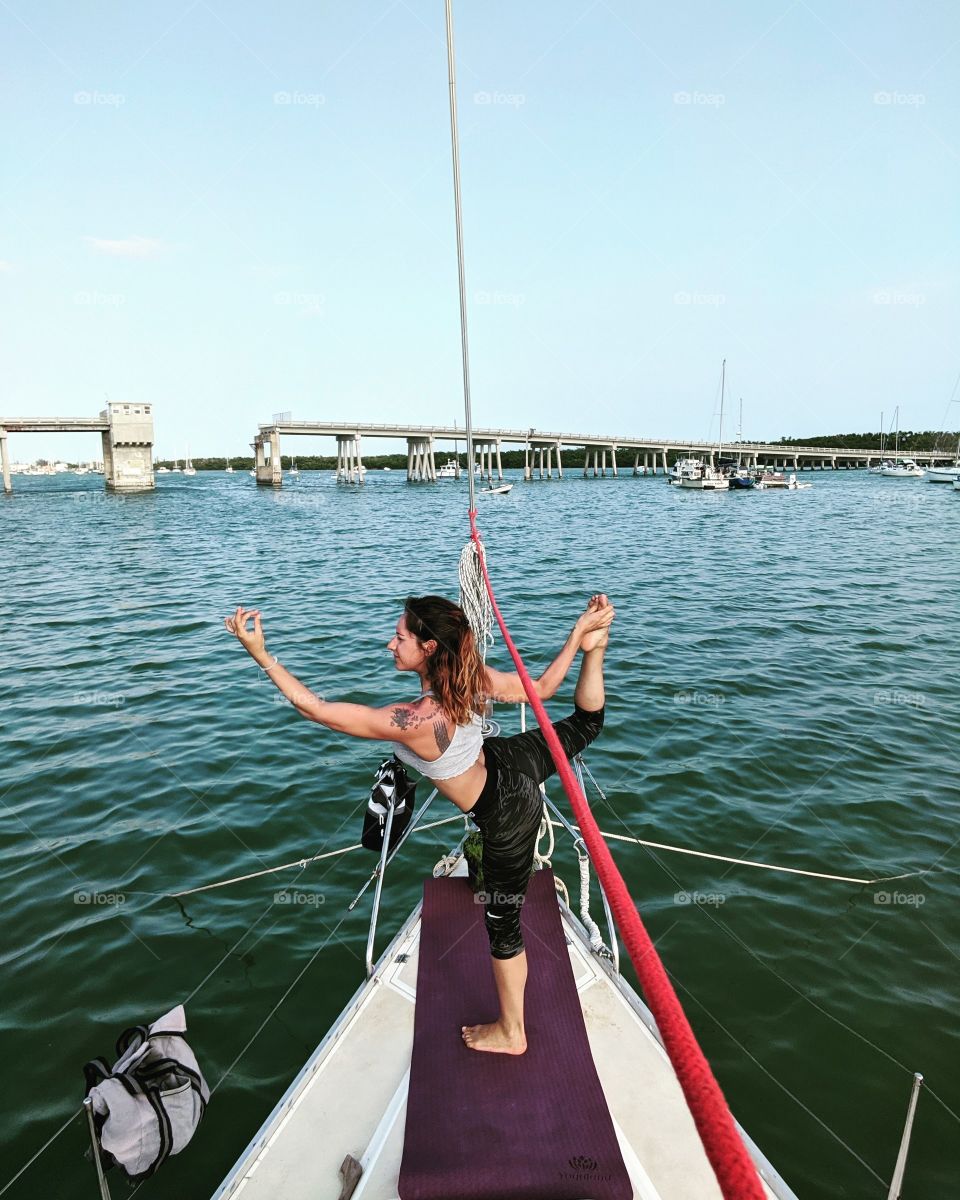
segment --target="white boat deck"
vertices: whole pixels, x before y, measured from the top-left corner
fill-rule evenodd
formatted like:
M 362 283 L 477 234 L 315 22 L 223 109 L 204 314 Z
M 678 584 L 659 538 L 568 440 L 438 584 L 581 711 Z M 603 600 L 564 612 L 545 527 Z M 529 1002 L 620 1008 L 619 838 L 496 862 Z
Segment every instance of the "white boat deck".
M 357 992 L 214 1196 L 214 1200 L 338 1200 L 341 1194 L 340 1165 L 348 1153 L 360 1161 L 364 1171 L 352 1195 L 355 1200 L 397 1200 L 413 1034 L 420 927 L 419 905 L 384 953 L 373 976 Z M 652 1018 L 638 997 L 590 948 L 580 924 L 561 901 L 561 913 L 591 1049 L 637 1200 L 723 1200 L 672 1068 L 654 1030 Z M 797 1199 L 747 1138 L 769 1198 Z M 455 874 L 466 873 L 462 859 Z

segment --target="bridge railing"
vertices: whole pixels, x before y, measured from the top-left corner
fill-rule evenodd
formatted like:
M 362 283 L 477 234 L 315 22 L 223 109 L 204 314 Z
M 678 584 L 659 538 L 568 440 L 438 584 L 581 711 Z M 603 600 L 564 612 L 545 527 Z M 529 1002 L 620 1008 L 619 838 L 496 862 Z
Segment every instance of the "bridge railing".
M 529 440 L 566 443 L 571 447 L 588 445 L 613 446 L 624 449 L 691 450 L 718 451 L 722 444 L 718 442 L 624 436 L 613 436 L 527 429 L 484 428 L 473 430 L 474 441 L 500 439 L 524 443 Z M 413 424 L 288 421 L 259 424 L 258 429 L 262 432 L 273 431 L 295 435 L 299 433 L 335 434 L 341 431 L 385 437 L 423 434 L 452 439 L 465 439 L 465 430 L 456 426 Z M 880 456 L 880 448 L 811 446 L 782 443 L 743 442 L 723 442 L 723 448 L 732 452 L 753 451 L 766 454 L 862 457 Z M 931 451 L 918 451 L 914 454 L 931 455 Z

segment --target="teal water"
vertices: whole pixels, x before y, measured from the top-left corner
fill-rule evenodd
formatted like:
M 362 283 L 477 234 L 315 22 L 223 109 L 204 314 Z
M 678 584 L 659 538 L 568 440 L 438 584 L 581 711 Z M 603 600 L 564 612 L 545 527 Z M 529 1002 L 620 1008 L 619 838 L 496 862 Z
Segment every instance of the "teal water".
M 593 805 L 602 829 L 733 856 L 865 878 L 916 871 L 915 877 L 873 887 L 784 875 L 614 843 L 613 852 L 736 1116 L 801 1198 L 885 1196 L 915 1069 L 925 1074 L 904 1194 L 936 1198 L 957 1192 L 960 918 L 957 733 L 960 704 L 960 496 L 947 487 L 848 473 L 804 473 L 809 492 L 703 496 L 667 487 L 661 477 L 518 484 L 508 497 L 481 501 L 480 515 L 498 599 L 531 668 L 552 658 L 588 594 L 606 589 L 619 609 L 609 654 L 607 727 L 587 760 L 608 798 Z M 466 534 L 466 484 L 406 485 L 402 473 L 370 473 L 364 488 L 337 486 L 328 471 L 268 493 L 244 475 L 161 476 L 153 495 L 107 496 L 100 477 L 19 478 L 0 507 L 4 717 L 0 745 L 0 828 L 3 856 L 3 1060 L 24 1094 L 7 1098 L 1 1187 L 81 1102 L 83 1061 L 110 1051 L 122 1027 L 154 1018 L 186 997 L 190 1037 L 215 1094 L 193 1144 L 142 1189 L 142 1195 L 208 1198 L 361 980 L 371 895 L 344 911 L 374 865 L 360 852 L 174 902 L 167 893 L 354 843 L 380 746 L 331 733 L 298 717 L 221 626 L 237 603 L 261 607 L 268 646 L 301 679 L 326 696 L 383 704 L 412 692 L 413 676 L 397 677 L 385 648 L 406 593 L 456 590 L 457 559 Z M 97 1193 L 79 1117 L 6 1194 L 88 1198 Z M 388 876 L 378 951 L 401 924 L 457 825 L 416 838 Z M 554 867 L 574 887 L 574 860 L 562 849 Z M 288 904 L 274 898 L 292 884 L 312 902 Z M 550 708 L 562 716 L 572 697 L 572 676 Z M 499 640 L 489 661 L 509 666 Z M 497 713 L 510 732 L 516 710 Z

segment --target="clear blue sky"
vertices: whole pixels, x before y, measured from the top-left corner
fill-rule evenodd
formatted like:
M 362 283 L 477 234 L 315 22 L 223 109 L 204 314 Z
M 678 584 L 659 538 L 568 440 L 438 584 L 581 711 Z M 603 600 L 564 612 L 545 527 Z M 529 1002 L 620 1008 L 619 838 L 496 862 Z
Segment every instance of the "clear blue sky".
M 639 4 L 618 0 L 460 3 L 455 3 L 465 228 L 475 420 L 482 424 L 674 437 L 715 435 L 720 360 L 727 356 L 731 401 L 743 397 L 745 437 L 871 429 L 899 403 L 902 428 L 940 427 L 959 367 L 957 221 L 960 186 L 960 9 L 951 3 L 766 2 Z M 462 418 L 456 271 L 442 0 L 264 3 L 188 0 L 142 4 L 2 0 L 3 188 L 0 218 L 2 415 L 95 415 L 109 397 L 155 404 L 158 454 L 244 453 L 259 422 L 284 409 L 301 418 L 435 422 Z M 94 455 L 94 438 L 13 437 L 14 457 Z

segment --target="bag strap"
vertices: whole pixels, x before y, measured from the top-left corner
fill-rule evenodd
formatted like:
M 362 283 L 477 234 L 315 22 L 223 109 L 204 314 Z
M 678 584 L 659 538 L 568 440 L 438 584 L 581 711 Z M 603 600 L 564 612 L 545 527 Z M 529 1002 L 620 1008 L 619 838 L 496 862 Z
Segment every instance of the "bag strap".
M 143 1025 L 126 1028 L 120 1035 L 116 1043 L 116 1053 L 118 1058 L 122 1057 L 136 1039 L 138 1047 L 148 1040 L 150 1035 L 147 1026 Z

